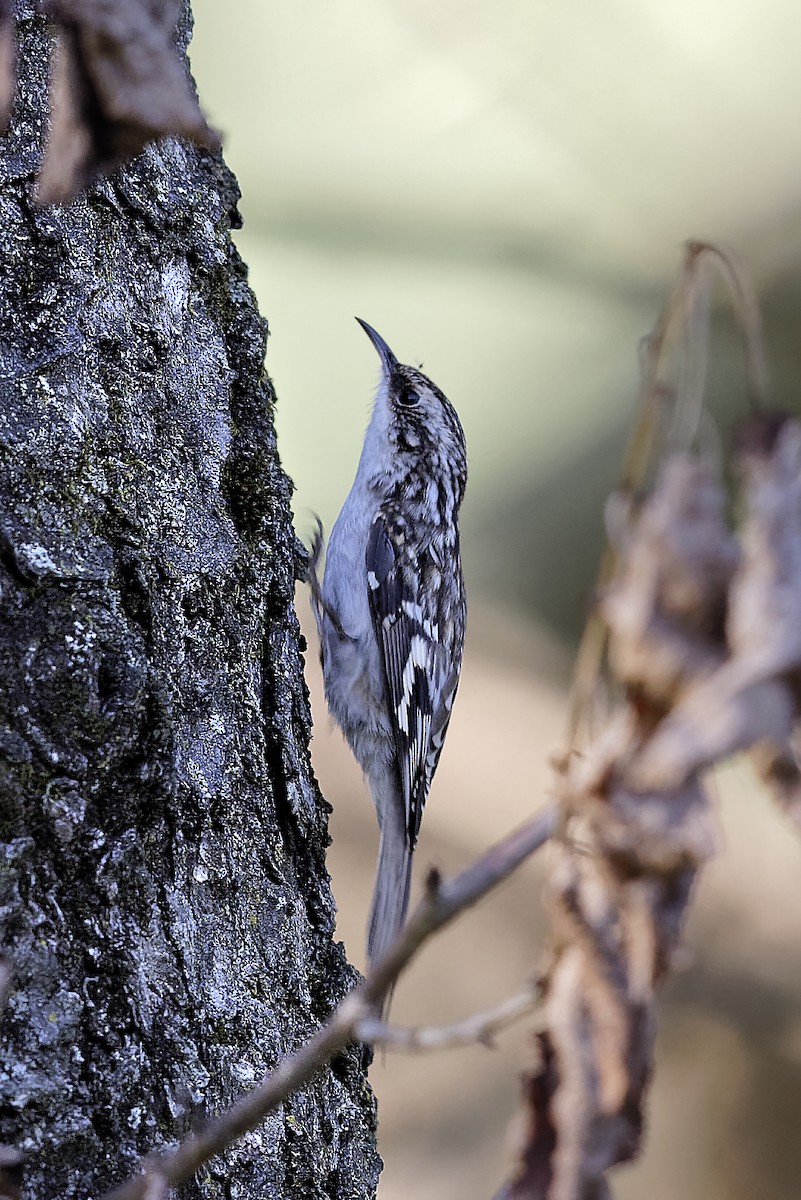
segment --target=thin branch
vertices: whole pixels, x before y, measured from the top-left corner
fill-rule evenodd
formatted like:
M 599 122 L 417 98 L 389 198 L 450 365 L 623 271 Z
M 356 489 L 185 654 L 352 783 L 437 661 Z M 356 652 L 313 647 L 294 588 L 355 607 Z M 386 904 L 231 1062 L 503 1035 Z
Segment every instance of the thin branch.
M 539 1004 L 539 988 L 533 983 L 523 991 L 507 998 L 493 1009 L 472 1015 L 462 1021 L 446 1025 L 406 1028 L 394 1026 L 372 1019 L 362 1022 L 358 1030 L 358 1040 L 393 1049 L 414 1052 L 436 1051 L 479 1044 L 492 1049 L 497 1034 L 537 1008 Z
M 262 1083 L 198 1132 L 190 1135 L 173 1153 L 153 1157 L 145 1166 L 147 1173 L 131 1179 L 106 1196 L 105 1200 L 146 1200 L 148 1181 L 155 1172 L 174 1187 L 186 1182 L 209 1160 L 257 1125 L 284 1100 L 317 1075 L 335 1055 L 352 1042 L 360 1040 L 361 1026 L 379 1011 L 383 997 L 429 938 L 493 890 L 554 835 L 557 818 L 555 809 L 545 809 L 501 841 L 454 879 L 443 882 L 436 871 L 430 872 L 423 899 L 385 955 L 373 966 L 363 982 L 347 995 L 334 1012 L 328 1024 L 266 1076 Z
M 360 987 L 376 1009 L 407 964 L 429 937 L 479 901 L 510 875 L 532 854 L 554 836 L 558 819 L 556 809 L 548 808 L 540 812 L 489 850 L 453 880 L 442 882 L 437 871 L 430 872 L 425 896 L 385 956 L 376 963 Z
M 753 287 L 747 273 L 732 250 L 717 244 L 698 241 L 688 243 L 688 251 L 708 260 L 717 268 L 727 287 L 732 303 L 743 344 L 744 368 L 751 406 L 755 412 L 764 411 L 767 407 L 769 391 L 769 372 L 766 359 L 760 307 Z

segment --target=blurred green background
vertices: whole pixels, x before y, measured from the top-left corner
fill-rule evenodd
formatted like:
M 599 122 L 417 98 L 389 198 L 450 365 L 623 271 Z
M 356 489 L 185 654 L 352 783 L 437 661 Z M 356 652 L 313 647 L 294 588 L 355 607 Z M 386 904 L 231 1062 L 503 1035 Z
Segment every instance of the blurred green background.
M 206 112 L 225 137 L 227 159 L 240 180 L 245 227 L 236 237 L 271 331 L 266 365 L 277 387 L 279 445 L 295 484 L 298 531 L 306 536 L 315 509 L 329 529 L 353 476 L 379 363 L 353 316 L 367 318 L 405 361 L 419 363 L 455 402 L 468 435 L 471 473 L 462 526 L 472 616 L 463 685 L 424 826 L 419 858 L 455 869 L 537 803 L 548 788 L 547 755 L 560 747 L 570 647 L 589 603 L 601 536 L 603 499 L 615 474 L 638 386 L 638 344 L 657 316 L 687 236 L 725 241 L 741 256 L 762 296 L 776 398 L 797 408 L 801 317 L 801 9 L 794 0 L 645 3 L 640 0 L 244 0 L 228 5 L 196 0 L 192 63 Z M 689 935 L 688 968 L 668 989 L 651 1131 L 642 1164 L 620 1175 L 620 1197 L 780 1200 L 799 1193 L 801 1090 L 801 850 L 748 777 L 729 771 L 720 787 L 721 854 L 702 885 Z M 488 1196 L 504 1171 L 504 1138 L 527 1042 L 523 1030 L 508 1035 L 501 1052 L 389 1063 L 373 1077 L 382 1104 L 383 1197 Z M 537 958 L 542 934 L 534 869 L 428 954 L 398 996 L 399 1019 L 451 1019 L 509 992 Z M 331 864 L 343 938 L 358 963 L 371 880 L 375 822 L 356 770 L 326 721 L 311 653 L 308 667 L 316 704 L 315 760 L 324 789 L 335 806 Z M 724 439 L 743 398 L 733 338 L 722 328 L 712 401 Z

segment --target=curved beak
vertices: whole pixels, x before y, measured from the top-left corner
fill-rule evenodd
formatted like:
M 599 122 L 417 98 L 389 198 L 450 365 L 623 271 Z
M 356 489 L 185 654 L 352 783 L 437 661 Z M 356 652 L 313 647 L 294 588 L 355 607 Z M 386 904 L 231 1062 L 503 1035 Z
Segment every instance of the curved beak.
M 356 317 L 356 319 L 368 336 L 381 359 L 383 370 L 387 376 L 391 375 L 398 365 L 398 360 L 381 336 L 366 322 L 360 318 Z

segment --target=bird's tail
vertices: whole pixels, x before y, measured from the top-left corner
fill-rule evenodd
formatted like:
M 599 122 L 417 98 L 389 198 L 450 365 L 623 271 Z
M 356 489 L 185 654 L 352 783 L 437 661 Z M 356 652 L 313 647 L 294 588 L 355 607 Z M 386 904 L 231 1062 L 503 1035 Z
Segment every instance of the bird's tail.
M 408 907 L 411 881 L 412 853 L 408 844 L 403 807 L 396 794 L 385 797 L 388 801 L 380 815 L 381 834 L 367 942 L 367 956 L 370 963 L 377 961 L 385 952 L 403 925 Z

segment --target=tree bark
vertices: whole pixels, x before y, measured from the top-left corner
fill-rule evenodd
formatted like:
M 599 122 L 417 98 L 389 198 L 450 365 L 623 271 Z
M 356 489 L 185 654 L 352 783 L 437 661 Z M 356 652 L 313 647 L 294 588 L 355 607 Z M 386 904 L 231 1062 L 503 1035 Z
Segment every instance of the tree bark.
M 289 481 L 279 465 L 272 418 L 274 394 L 262 366 L 266 334 L 229 231 L 238 224 L 237 185 L 217 154 L 174 140 L 161 141 L 69 206 L 37 211 L 31 197 L 45 126 L 49 39 L 44 22 L 25 4 L 18 13 L 20 83 L 10 126 L 0 144 L 0 830 L 0 944 L 13 960 L 14 987 L 1 1020 L 0 1139 L 25 1150 L 27 1197 L 94 1197 L 135 1169 L 141 1155 L 174 1142 L 204 1114 L 218 1110 L 318 1027 L 355 977 L 333 935 L 334 907 L 325 868 L 327 810 L 312 775 L 308 751 L 310 720 L 292 592 L 301 552 L 291 526 Z M 379 1166 L 364 1054 L 355 1048 L 185 1190 L 183 1197 L 365 1197 L 373 1195 Z M 177 34 L 183 51 L 191 28 L 186 11 Z

